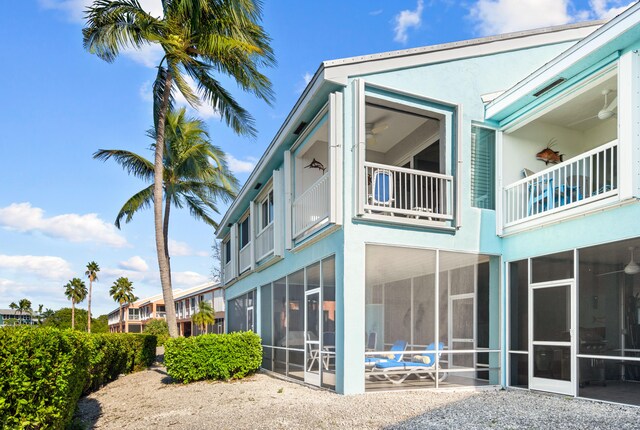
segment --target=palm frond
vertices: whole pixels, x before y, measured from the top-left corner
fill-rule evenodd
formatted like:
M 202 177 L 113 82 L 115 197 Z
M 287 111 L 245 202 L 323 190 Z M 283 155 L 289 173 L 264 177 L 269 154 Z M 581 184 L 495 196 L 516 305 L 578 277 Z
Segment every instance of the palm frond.
M 106 161 L 112 158 L 127 171 L 128 174 L 132 175 L 145 180 L 153 180 L 153 163 L 140 155 L 126 150 L 119 150 L 109 149 L 111 150 L 100 149 L 93 154 L 93 158 L 102 161 Z
M 129 223 L 132 219 L 134 214 L 139 210 L 149 208 L 153 203 L 153 184 L 140 191 L 130 198 L 127 201 L 120 210 L 117 216 L 114 224 L 119 230 L 121 227 L 121 222 L 124 217 L 125 219 L 125 223 Z

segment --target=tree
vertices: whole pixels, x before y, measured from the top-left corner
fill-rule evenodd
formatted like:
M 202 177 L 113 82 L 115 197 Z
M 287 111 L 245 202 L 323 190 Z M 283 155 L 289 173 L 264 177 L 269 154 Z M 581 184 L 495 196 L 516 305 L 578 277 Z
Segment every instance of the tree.
M 198 303 L 199 310 L 192 315 L 192 322 L 199 327 L 201 332 L 207 332 L 207 324 L 215 324 L 215 312 L 213 307 L 207 300 L 203 300 Z
M 67 329 L 71 328 L 72 320 L 72 308 L 63 308 L 55 311 L 51 310 L 51 314 L 43 321 L 42 325 L 45 327 L 53 327 L 61 329 Z M 75 311 L 75 329 L 81 331 L 86 331 L 87 327 L 87 318 L 88 312 L 84 309 L 76 307 Z M 92 319 L 92 333 L 108 333 L 108 315 L 104 315 Z
M 88 303 L 88 309 L 87 330 L 90 334 L 91 330 L 91 305 L 92 289 L 92 285 L 93 281 L 97 281 L 98 279 L 97 274 L 100 270 L 99 265 L 94 261 L 92 261 L 87 264 L 85 274 L 89 280 Z
M 31 305 L 32 307 L 32 302 L 25 298 L 19 301 L 17 310 L 21 316 L 25 314 L 32 314 L 32 310 Z
M 142 9 L 137 0 L 96 0 L 86 11 L 87 24 L 83 30 L 84 48 L 108 62 L 113 62 L 123 48 L 139 49 L 149 44 L 158 44 L 164 52 L 153 87 L 153 104 L 155 141 L 153 200 L 156 250 L 168 325 L 172 338 L 178 334 L 163 227 L 163 194 L 165 135 L 166 116 L 172 109 L 175 94 L 178 90 L 193 107 L 197 107 L 202 100 L 214 107 L 224 121 L 238 134 L 252 136 L 256 134 L 253 118 L 233 97 L 213 74 L 220 74 L 232 77 L 243 91 L 247 91 L 270 104 L 273 98 L 270 80 L 259 71 L 259 67 L 275 65 L 275 61 L 268 36 L 260 24 L 261 12 L 259 0 L 163 0 L 163 17 L 154 17 Z M 188 77 L 197 84 L 197 94 L 188 83 Z
M 37 317 L 38 324 L 41 324 L 42 322 L 43 310 L 44 306 L 43 304 L 39 304 L 38 306 Z
M 14 302 L 12 302 L 9 306 L 10 309 L 16 311 L 18 309 L 18 305 Z
M 162 346 L 169 337 L 168 326 L 165 320 L 160 318 L 150 320 L 145 326 L 144 329 L 144 333 L 151 335 L 155 335 L 157 338 L 158 346 Z
M 217 206 L 218 201 L 228 202 L 235 198 L 238 182 L 228 167 L 224 151 L 210 143 L 205 124 L 201 120 L 186 117 L 186 109 L 181 109 L 167 114 L 167 125 L 166 129 L 163 185 L 165 200 L 163 219 L 164 253 L 167 260 L 167 267 L 170 275 L 171 269 L 168 245 L 168 236 L 171 205 L 179 209 L 186 206 L 195 218 L 217 228 L 217 223 L 212 217 L 212 213 L 219 213 Z M 154 164 L 142 156 L 129 151 L 112 149 L 96 151 L 94 158 L 105 161 L 112 157 L 129 173 L 148 181 L 154 180 Z M 153 184 L 133 195 L 121 208 L 116 218 L 115 225 L 120 229 L 123 218 L 128 224 L 136 212 L 153 204 Z M 155 130 L 150 130 L 148 135 L 155 140 Z
M 54 314 L 54 311 L 52 309 L 48 308 L 43 311 L 45 312 L 42 312 L 42 316 L 45 320 L 50 317 Z
M 136 301 L 137 299 L 133 293 L 133 286 L 132 282 L 125 277 L 119 277 L 113 284 L 109 292 L 110 296 L 119 304 L 119 312 L 120 332 L 123 333 L 123 321 L 122 312 L 124 304 L 130 304 Z
M 65 285 L 65 294 L 68 299 L 71 300 L 72 308 L 71 328 L 74 329 L 75 327 L 75 305 L 81 302 L 86 298 L 87 294 L 87 289 L 85 283 L 79 278 L 74 278 Z

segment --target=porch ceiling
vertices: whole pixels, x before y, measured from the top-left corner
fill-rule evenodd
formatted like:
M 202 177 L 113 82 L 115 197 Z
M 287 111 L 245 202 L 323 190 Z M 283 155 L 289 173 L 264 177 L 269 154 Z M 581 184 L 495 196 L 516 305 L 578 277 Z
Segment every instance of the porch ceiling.
M 372 136 L 367 136 L 367 148 L 382 153 L 386 153 L 394 146 L 406 138 L 413 132 L 424 124 L 430 121 L 433 125 L 434 133 L 438 128 L 438 121 L 427 117 L 411 113 L 402 112 L 367 103 L 366 107 L 365 118 L 366 123 L 371 125 L 374 130 L 378 127 L 379 131 L 374 132 Z
M 603 90 L 607 89 L 612 91 L 608 96 L 608 103 L 611 103 L 617 95 L 617 75 L 585 91 L 568 102 L 549 112 L 536 119 L 539 121 L 579 131 L 585 131 L 603 123 L 597 116 L 598 112 L 603 109 L 604 101 Z M 615 120 L 615 116 L 607 120 Z

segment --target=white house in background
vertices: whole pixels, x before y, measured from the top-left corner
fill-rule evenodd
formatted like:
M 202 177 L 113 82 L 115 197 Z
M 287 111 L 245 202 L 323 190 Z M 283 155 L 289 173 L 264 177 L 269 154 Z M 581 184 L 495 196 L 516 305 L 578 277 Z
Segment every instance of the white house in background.
M 640 3 L 610 21 L 575 24 L 418 48 L 323 62 L 222 220 L 217 233 L 223 244 L 223 284 L 228 304 L 227 330 L 254 330 L 261 335 L 264 351 L 263 368 L 294 380 L 350 394 L 376 390 L 492 386 L 518 387 L 640 405 L 640 81 Z

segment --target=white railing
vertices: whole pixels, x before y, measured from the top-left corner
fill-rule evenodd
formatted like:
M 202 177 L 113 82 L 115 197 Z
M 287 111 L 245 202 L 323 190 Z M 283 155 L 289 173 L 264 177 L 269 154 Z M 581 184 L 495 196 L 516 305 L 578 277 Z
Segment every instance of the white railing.
M 293 203 L 293 237 L 296 238 L 300 236 L 311 228 L 328 218 L 329 214 L 329 196 L 330 192 L 329 187 L 329 172 L 327 172 L 317 181 L 300 195 Z
M 615 140 L 565 161 L 547 169 L 509 185 L 504 188 L 504 223 L 505 227 L 542 216 L 585 204 L 599 199 L 617 194 L 618 186 L 618 171 L 617 140 Z
M 233 279 L 233 271 L 232 267 L 233 259 L 232 259 L 224 265 L 223 273 L 224 277 L 224 280 L 225 284 L 229 282 Z
M 256 261 L 262 260 L 272 252 L 274 248 L 274 223 L 272 222 L 266 227 L 256 236 L 255 243 L 255 249 Z
M 364 209 L 368 213 L 396 216 L 414 217 L 418 219 L 441 221 L 453 219 L 453 176 L 369 162 L 364 162 L 366 190 Z
M 252 261 L 251 260 L 251 244 L 247 243 L 239 252 L 239 273 L 242 273 L 251 268 Z

